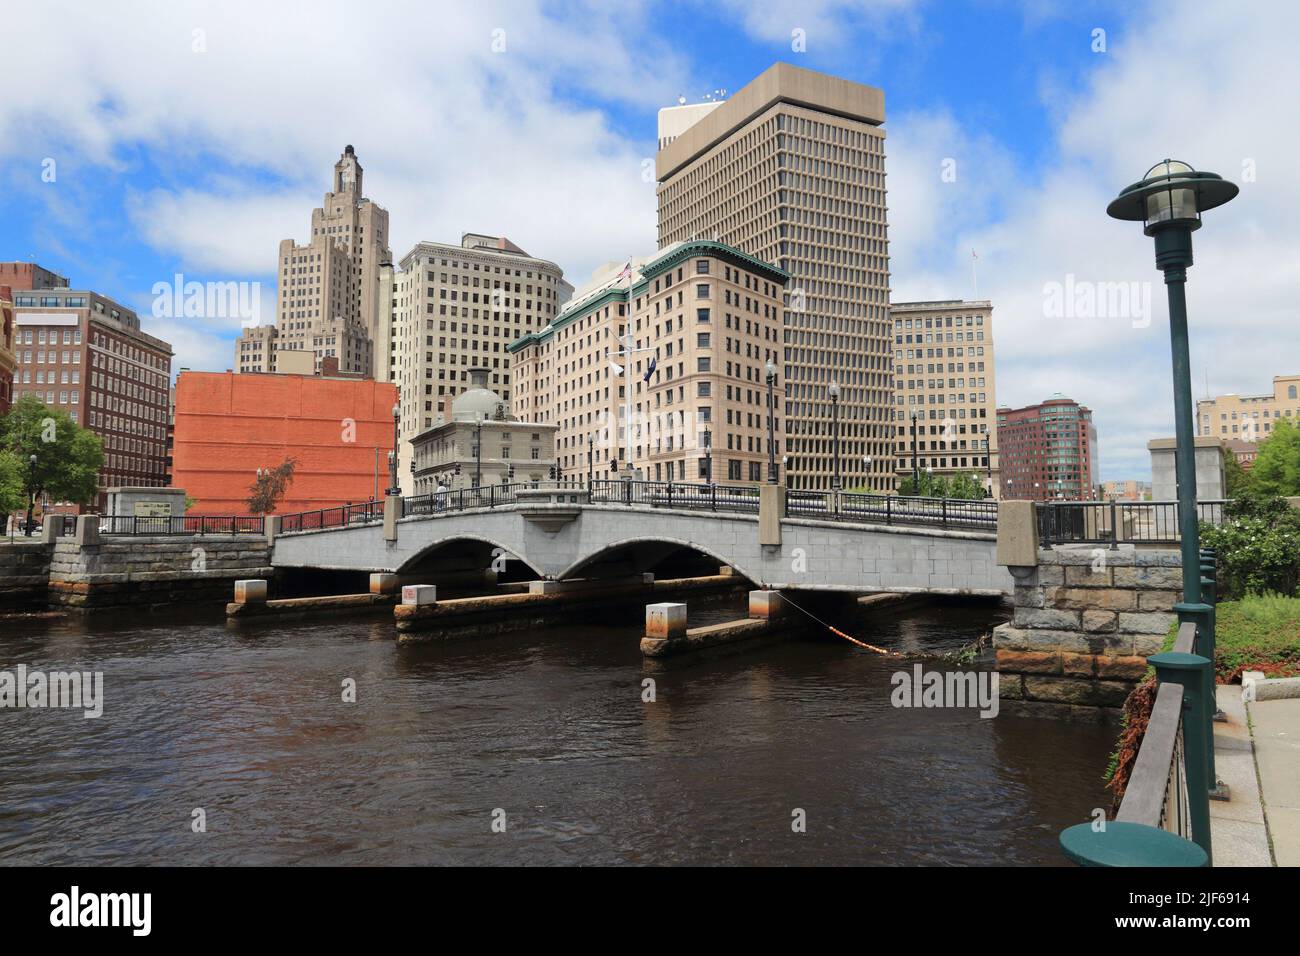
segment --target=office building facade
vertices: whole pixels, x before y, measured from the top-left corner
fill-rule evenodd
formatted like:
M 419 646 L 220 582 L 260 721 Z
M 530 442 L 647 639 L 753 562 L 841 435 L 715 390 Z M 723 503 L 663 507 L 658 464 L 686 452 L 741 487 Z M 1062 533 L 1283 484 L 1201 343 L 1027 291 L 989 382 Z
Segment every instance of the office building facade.
M 964 472 L 975 475 L 992 497 L 998 490 L 997 422 L 992 309 L 990 301 L 945 300 L 891 304 L 894 371 L 894 420 L 898 430 L 894 445 L 893 468 L 898 482 L 919 471 L 948 476 Z
M 516 390 L 513 406 L 523 418 L 556 425 L 556 455 L 563 478 L 607 478 L 626 473 L 628 462 L 628 382 L 631 386 L 631 465 L 643 480 L 742 483 L 767 480 L 769 462 L 766 367 L 770 361 L 775 372 L 770 428 L 780 480 L 784 480 L 782 441 L 786 432 L 780 403 L 783 289 L 789 278 L 782 270 L 717 241 L 678 243 L 652 257 L 604 266 L 551 325 L 510 345 Z M 629 333 L 633 352 L 620 356 Z
M 885 170 L 884 95 L 880 90 L 778 62 L 720 105 L 671 107 L 660 112 L 660 148 L 657 155 L 658 237 L 661 248 L 680 241 L 716 240 L 779 268 L 791 277 L 784 291 L 782 345 L 783 455 L 788 456 L 791 488 L 828 488 L 834 475 L 831 382 L 839 386 L 840 463 L 844 486 L 886 491 L 894 488 L 892 351 L 889 318 L 889 261 Z
M 997 408 L 998 444 L 1001 466 L 1000 496 L 1007 499 L 1036 500 L 1094 500 L 1098 490 L 1097 432 L 1092 420 L 1091 410 L 1057 392 L 1042 403 L 1018 409 Z
M 1197 435 L 1255 444 L 1269 437 L 1277 421 L 1284 418 L 1290 419 L 1293 424 L 1300 425 L 1300 375 L 1274 376 L 1272 394 L 1239 396 L 1235 394 L 1223 395 L 1197 402 Z

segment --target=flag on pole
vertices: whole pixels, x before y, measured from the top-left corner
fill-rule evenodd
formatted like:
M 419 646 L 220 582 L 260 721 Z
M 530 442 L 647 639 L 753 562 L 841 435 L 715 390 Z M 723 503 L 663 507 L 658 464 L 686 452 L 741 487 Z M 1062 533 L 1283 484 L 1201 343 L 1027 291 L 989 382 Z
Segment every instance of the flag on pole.
M 614 371 L 615 377 L 623 375 L 624 367 L 612 360 L 610 360 L 609 365 Z
M 625 278 L 630 280 L 632 276 L 632 269 L 630 259 L 628 262 L 618 274 L 617 279 L 623 279 Z
M 648 383 L 652 376 L 655 374 L 657 365 L 657 359 L 652 356 L 650 360 L 646 371 L 643 377 L 643 382 Z

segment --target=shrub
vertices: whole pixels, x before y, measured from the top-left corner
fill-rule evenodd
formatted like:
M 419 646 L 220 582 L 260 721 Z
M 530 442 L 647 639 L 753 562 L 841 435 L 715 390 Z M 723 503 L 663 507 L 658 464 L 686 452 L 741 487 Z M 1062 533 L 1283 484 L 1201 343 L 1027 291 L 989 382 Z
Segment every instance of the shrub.
M 1291 508 L 1284 499 L 1266 496 L 1247 495 L 1225 506 L 1223 524 L 1201 523 L 1201 546 L 1216 549 L 1218 563 L 1219 599 L 1224 600 L 1238 599 L 1249 594 L 1277 593 L 1294 596 L 1300 588 L 1300 510 Z

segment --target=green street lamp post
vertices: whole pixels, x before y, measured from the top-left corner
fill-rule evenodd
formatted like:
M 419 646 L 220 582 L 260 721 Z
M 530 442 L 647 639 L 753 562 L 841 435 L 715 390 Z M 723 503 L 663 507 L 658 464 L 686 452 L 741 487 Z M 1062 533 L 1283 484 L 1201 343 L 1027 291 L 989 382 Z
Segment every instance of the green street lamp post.
M 1211 172 L 1198 172 L 1184 162 L 1167 159 L 1153 166 L 1142 180 L 1125 188 L 1106 208 L 1111 217 L 1126 221 L 1143 221 L 1145 234 L 1154 238 L 1157 268 L 1163 272 L 1167 290 L 1173 369 L 1176 436 L 1176 465 L 1184 605 L 1201 605 L 1201 595 L 1192 398 L 1185 289 L 1187 268 L 1193 264 L 1191 233 L 1201 226 L 1201 212 L 1227 203 L 1237 195 L 1239 187 Z
M 840 471 L 840 455 L 838 407 L 841 390 L 837 381 L 832 380 L 829 386 L 829 394 L 832 406 L 832 424 L 833 440 L 832 444 L 833 464 L 832 490 L 838 492 L 841 486 Z
M 24 530 L 24 536 L 31 536 L 34 517 L 34 505 L 36 493 L 36 476 L 37 456 L 33 454 L 29 456 L 28 487 L 29 502 Z
M 770 359 L 765 365 L 765 374 L 767 390 L 768 459 L 768 483 L 775 485 L 778 481 L 775 458 L 774 417 L 774 398 L 773 391 L 777 376 L 776 367 Z

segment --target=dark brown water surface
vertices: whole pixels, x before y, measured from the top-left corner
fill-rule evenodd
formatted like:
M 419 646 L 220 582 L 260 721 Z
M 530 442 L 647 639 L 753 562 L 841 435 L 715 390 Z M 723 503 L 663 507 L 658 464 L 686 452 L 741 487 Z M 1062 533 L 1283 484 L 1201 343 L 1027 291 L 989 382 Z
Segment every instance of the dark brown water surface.
M 910 666 L 829 638 L 783 643 L 721 658 L 647 665 L 637 649 L 641 630 L 633 614 L 621 622 L 582 624 L 420 648 L 396 647 L 389 618 L 232 627 L 220 620 L 152 616 L 0 622 L 0 667 L 101 670 L 106 684 L 104 715 L 87 721 L 78 711 L 0 709 L 0 863 L 111 864 L 672 864 L 1059 864 L 1057 832 L 1105 803 L 1100 781 L 1115 729 L 1002 716 L 981 720 L 974 710 L 895 709 L 890 703 L 890 674 Z M 947 606 L 921 609 L 872 625 L 846 611 L 836 623 L 866 640 L 915 653 L 949 651 L 967 643 L 999 618 L 996 608 Z M 692 612 L 692 624 L 741 616 L 733 599 Z M 342 702 L 342 681 L 356 681 L 357 703 Z M 206 811 L 206 833 L 190 829 L 195 808 Z M 642 702 L 644 678 L 655 680 L 656 702 Z M 806 833 L 792 832 L 795 811 L 806 816 Z M 493 832 L 494 810 L 504 812 L 505 833 Z

